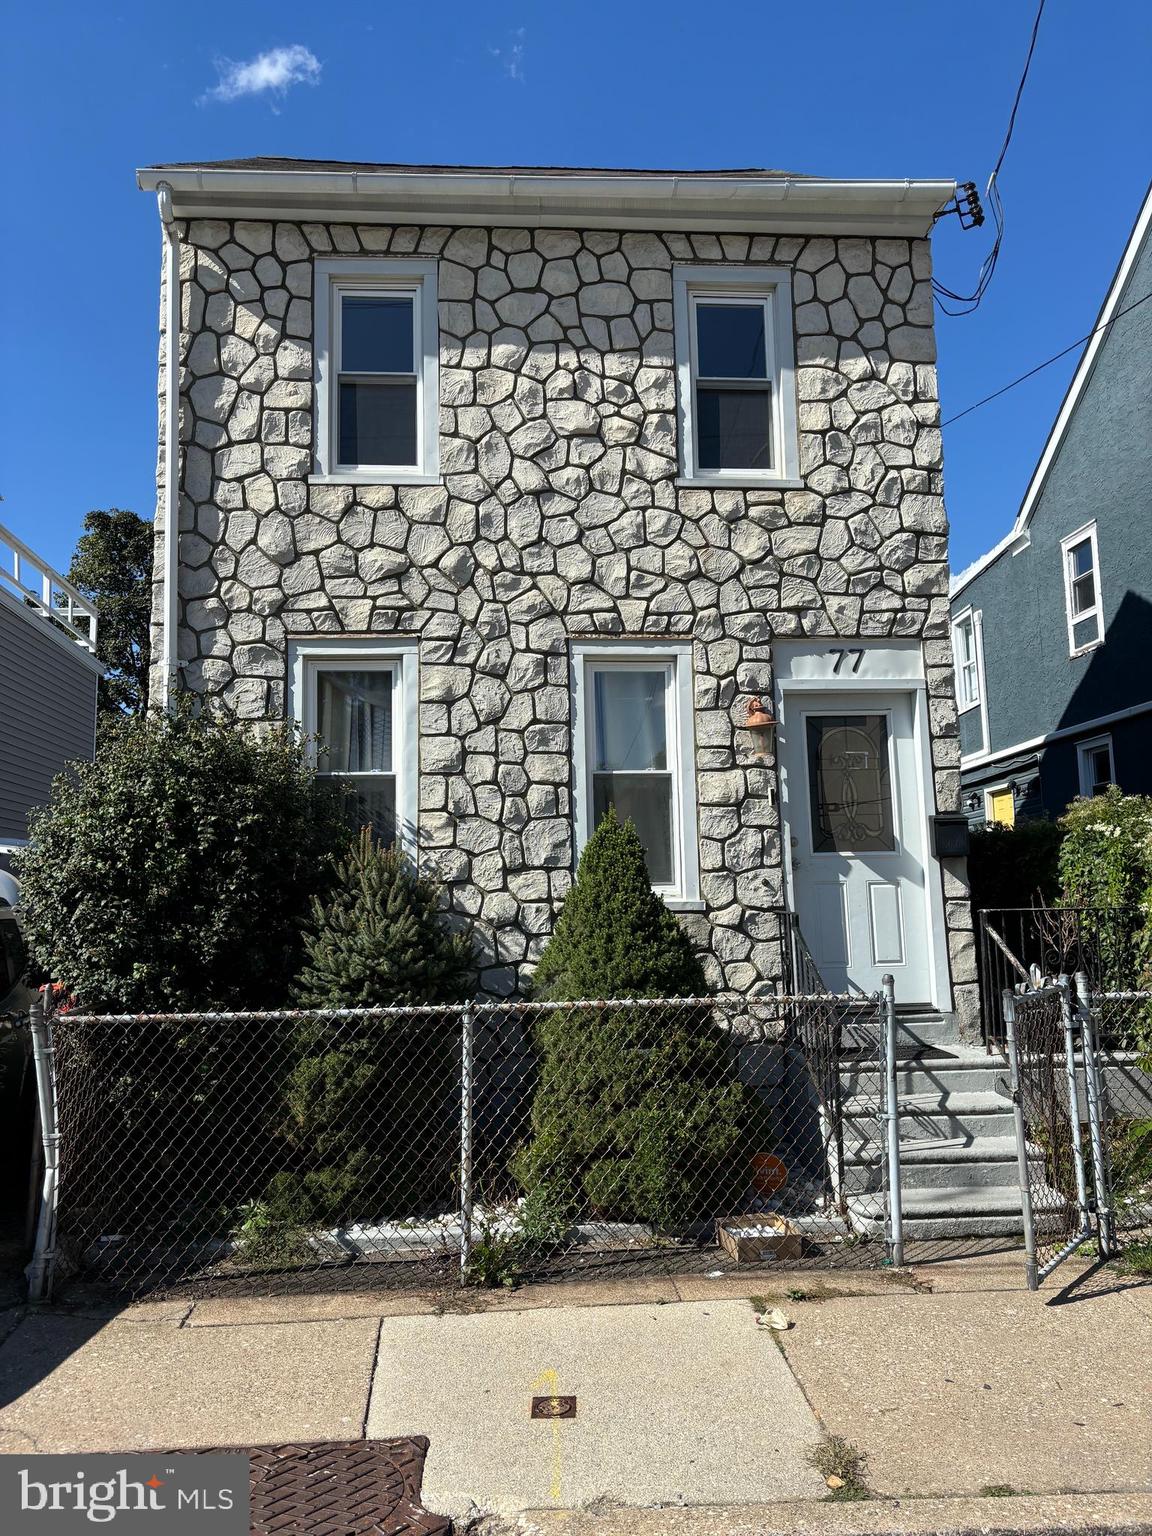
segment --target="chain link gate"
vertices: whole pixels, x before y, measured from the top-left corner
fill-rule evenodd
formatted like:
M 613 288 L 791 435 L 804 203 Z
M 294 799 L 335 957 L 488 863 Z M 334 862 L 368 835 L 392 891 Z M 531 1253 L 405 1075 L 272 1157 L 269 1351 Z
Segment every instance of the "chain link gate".
M 1067 975 L 1038 987 L 1003 994 L 1025 1243 L 1027 1285 L 1034 1290 L 1065 1261 L 1089 1245 L 1101 1260 L 1119 1257 L 1128 1249 L 1152 1249 L 1152 1051 L 1149 1021 L 1152 1016 L 1152 992 L 1091 993 L 1086 975 L 1078 974 L 1074 984 Z

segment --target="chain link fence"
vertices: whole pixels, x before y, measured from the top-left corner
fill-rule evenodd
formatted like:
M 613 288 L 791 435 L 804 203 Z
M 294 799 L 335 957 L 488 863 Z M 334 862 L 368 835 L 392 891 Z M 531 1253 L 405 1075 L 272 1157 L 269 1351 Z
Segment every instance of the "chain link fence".
M 49 1168 L 32 1293 L 78 1275 L 127 1295 L 496 1284 L 577 1274 L 880 1262 L 900 1253 L 898 1161 L 894 1156 L 894 1011 L 888 998 L 795 997 L 630 1000 L 552 1004 L 508 1003 L 370 1010 L 135 1016 L 60 1015 L 33 1025 L 38 1037 Z
M 1081 1251 L 1148 1264 L 1152 1254 L 1152 992 L 1095 992 L 1082 972 L 1073 981 L 1065 975 L 1046 985 L 1002 994 L 1013 1100 L 1029 1285 L 1035 1287 L 1069 1257 Z
M 1139 1260 L 1144 1268 L 1152 1271 L 1152 991 L 1102 991 L 1089 994 L 1087 999 L 1093 1018 L 1101 1095 L 1108 1201 L 1102 1214 L 1107 1252 Z

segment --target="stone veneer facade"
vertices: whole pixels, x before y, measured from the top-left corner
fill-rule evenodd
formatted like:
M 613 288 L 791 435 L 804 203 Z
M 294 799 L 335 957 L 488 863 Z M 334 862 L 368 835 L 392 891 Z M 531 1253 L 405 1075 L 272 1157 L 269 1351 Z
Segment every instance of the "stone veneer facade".
M 247 720 L 285 717 L 288 639 L 308 635 L 420 636 L 419 837 L 422 863 L 443 876 L 453 909 L 476 919 L 484 952 L 483 989 L 507 993 L 548 934 L 573 872 L 569 641 L 597 636 L 665 637 L 693 641 L 702 912 L 683 915 L 716 982 L 739 990 L 781 977 L 782 871 L 775 768 L 741 726 L 749 694 L 772 695 L 772 643 L 777 636 L 918 637 L 923 642 L 937 808 L 957 805 L 958 751 L 948 624 L 947 551 L 928 241 L 912 240 L 190 220 L 179 224 L 182 317 L 180 623 L 181 686 L 218 695 Z M 312 259 L 346 253 L 439 258 L 441 486 L 312 485 Z M 792 268 L 802 490 L 679 488 L 671 273 L 676 262 L 785 265 Z M 942 870 L 955 1003 L 962 1018 L 974 1015 L 971 920 L 961 866 Z M 164 571 L 161 501 L 156 572 Z

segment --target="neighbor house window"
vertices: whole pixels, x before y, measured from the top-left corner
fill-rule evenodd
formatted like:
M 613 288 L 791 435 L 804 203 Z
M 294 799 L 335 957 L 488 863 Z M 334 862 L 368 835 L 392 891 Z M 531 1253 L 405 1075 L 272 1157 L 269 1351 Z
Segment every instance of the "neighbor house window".
M 1012 827 L 1015 823 L 1015 793 L 1010 783 L 985 790 L 985 813 L 987 822 Z
M 403 484 L 438 477 L 438 354 L 436 262 L 426 261 L 398 262 L 334 259 L 316 262 L 316 467 L 319 478 Z
M 1100 597 L 1099 562 L 1096 526 L 1092 524 L 1065 539 L 1062 544 L 1069 646 L 1070 653 L 1074 655 L 1099 643 L 1103 638 L 1102 612 Z
M 694 902 L 698 893 L 690 648 L 604 648 L 588 644 L 574 652 L 577 734 L 577 828 L 580 847 L 610 808 L 620 820 L 632 822 L 643 845 L 653 887 L 666 896 Z
M 958 617 L 953 626 L 953 644 L 957 701 L 958 708 L 961 712 L 979 705 L 981 698 L 977 631 L 974 613 L 970 610 Z
M 684 479 L 698 483 L 769 485 L 796 481 L 799 471 L 790 275 L 784 270 L 716 267 L 679 267 L 675 273 L 675 316 L 682 468 Z
M 1111 736 L 1104 735 L 1077 744 L 1080 795 L 1091 798 L 1101 794 L 1115 782 L 1115 774 Z
M 347 785 L 350 816 L 355 826 L 370 825 L 384 844 L 412 843 L 416 816 L 416 652 L 411 645 L 391 642 L 296 641 L 292 658 L 292 708 L 308 739 L 318 774 Z

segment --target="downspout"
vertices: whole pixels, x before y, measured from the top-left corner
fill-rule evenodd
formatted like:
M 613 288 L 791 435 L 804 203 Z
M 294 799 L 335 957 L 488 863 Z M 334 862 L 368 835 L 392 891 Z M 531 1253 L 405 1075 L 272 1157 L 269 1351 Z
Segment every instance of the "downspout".
M 166 709 L 175 690 L 178 662 L 179 485 L 180 481 L 179 404 L 181 317 L 180 286 L 180 249 L 173 209 L 173 195 L 170 183 L 160 182 L 157 188 L 158 211 L 164 231 L 165 251 L 165 306 L 164 467 L 163 506 L 164 530 L 164 559 L 161 670 L 159 706 Z

